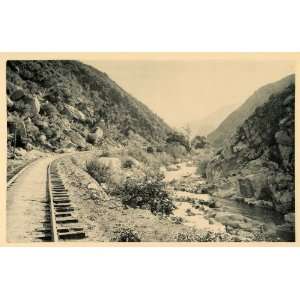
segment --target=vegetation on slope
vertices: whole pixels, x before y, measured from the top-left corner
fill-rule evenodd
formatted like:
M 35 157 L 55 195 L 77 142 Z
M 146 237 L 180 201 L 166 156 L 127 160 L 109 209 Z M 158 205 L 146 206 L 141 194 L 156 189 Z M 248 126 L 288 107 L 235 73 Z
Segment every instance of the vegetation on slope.
M 231 134 L 234 133 L 237 128 L 242 125 L 244 121 L 254 113 L 256 108 L 262 105 L 268 101 L 270 96 L 277 93 L 281 92 L 282 90 L 295 82 L 295 75 L 290 75 L 278 81 L 264 86 L 259 89 L 251 96 L 245 101 L 245 103 L 229 115 L 218 127 L 218 128 L 209 134 L 208 137 L 209 142 L 215 146 L 220 147 L 226 140 L 230 138 Z
M 9 137 L 8 142 L 8 149 L 13 144 L 15 128 L 18 128 L 17 145 L 26 148 L 38 147 L 42 149 L 55 150 L 63 148 L 86 149 L 92 144 L 97 144 L 103 136 L 108 138 L 118 143 L 125 143 L 129 138 L 141 140 L 141 144 L 150 145 L 158 145 L 164 142 L 171 129 L 156 115 L 143 104 L 127 93 L 105 74 L 92 67 L 76 61 L 39 60 L 41 61 L 7 61 L 7 97 Z

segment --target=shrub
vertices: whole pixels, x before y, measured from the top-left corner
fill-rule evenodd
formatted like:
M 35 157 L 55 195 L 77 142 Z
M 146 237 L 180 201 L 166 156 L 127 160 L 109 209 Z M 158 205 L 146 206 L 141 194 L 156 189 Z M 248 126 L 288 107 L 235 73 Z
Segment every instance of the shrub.
M 150 154 L 154 153 L 154 151 L 153 147 L 149 146 L 148 145 L 147 150 L 146 148 L 147 153 L 152 153 Z
M 91 161 L 86 162 L 86 169 L 89 174 L 99 183 L 103 183 L 107 182 L 111 175 L 111 169 L 107 166 L 106 166 L 101 163 L 96 159 L 89 160 Z
M 134 163 L 132 159 L 128 158 L 124 160 L 122 165 L 124 169 L 125 168 L 132 168 L 134 165 Z
M 135 228 L 130 225 L 122 225 L 118 224 L 114 229 L 113 231 L 113 235 L 110 240 L 112 241 L 121 242 L 141 242 L 141 238 L 139 234 L 135 229 Z
M 173 223 L 178 224 L 182 224 L 184 220 L 183 219 L 182 217 L 172 216 L 171 219 Z
M 200 233 L 192 232 L 182 232 L 178 233 L 175 237 L 176 242 L 221 242 L 228 241 L 228 242 L 233 241 L 232 237 L 228 234 L 226 233 L 217 233 L 209 231 L 198 232 Z
M 185 147 L 179 144 L 168 144 L 166 147 L 166 152 L 173 157 L 174 160 L 179 159 L 187 155 L 186 149 Z
M 134 158 L 140 162 L 147 163 L 148 163 L 148 159 L 147 154 L 144 150 L 137 147 L 135 147 L 129 146 L 127 152 L 128 155 Z
M 162 153 L 163 151 L 162 147 L 158 146 L 156 149 L 156 150 L 158 153 Z
M 197 168 L 196 173 L 201 176 L 201 177 L 206 178 L 206 172 L 207 166 L 209 162 L 209 160 L 200 160 L 197 165 Z
M 171 133 L 170 133 L 167 138 L 166 141 L 168 144 L 176 144 L 184 146 L 186 150 L 187 151 L 189 152 L 191 150 L 189 141 L 187 137 L 185 135 L 175 131 Z
M 197 149 L 201 149 L 205 147 L 207 143 L 206 137 L 202 136 L 195 136 L 191 143 L 193 148 Z
M 173 203 L 169 198 L 168 193 L 166 189 L 166 184 L 162 180 L 162 176 L 158 175 L 145 175 L 147 176 L 136 178 L 132 177 L 128 177 L 118 189 L 118 194 L 122 196 L 122 203 L 131 207 L 138 208 L 136 207 L 150 209 L 153 214 L 159 213 L 163 215 L 168 215 L 172 212 L 175 207 Z

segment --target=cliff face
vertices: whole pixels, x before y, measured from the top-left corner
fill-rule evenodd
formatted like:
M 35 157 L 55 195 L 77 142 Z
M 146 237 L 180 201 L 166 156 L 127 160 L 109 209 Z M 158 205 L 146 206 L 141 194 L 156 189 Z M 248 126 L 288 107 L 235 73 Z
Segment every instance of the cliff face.
M 266 103 L 271 95 L 281 92 L 284 89 L 295 82 L 295 75 L 290 75 L 278 81 L 264 86 L 259 89 L 251 96 L 245 101 L 245 103 L 229 115 L 218 127 L 218 128 L 209 134 L 208 137 L 209 142 L 218 147 L 222 146 L 225 141 L 230 138 L 231 134 L 240 126 L 244 123 L 244 121 L 248 118 L 254 113 L 256 108 Z
M 35 147 L 52 151 L 66 147 L 71 147 L 77 149 L 84 149 L 97 144 L 101 138 L 106 136 L 115 141 L 120 142 L 130 139 L 142 140 L 146 144 L 159 144 L 164 141 L 167 135 L 172 130 L 164 122 L 144 105 L 129 94 L 120 87 L 104 73 L 94 68 L 77 61 L 51 61 L 42 60 L 38 61 L 8 61 L 6 74 L 7 80 L 8 141 L 8 149 L 13 141 L 14 127 L 18 128 L 17 144 L 28 149 Z
M 271 207 L 280 212 L 285 214 L 294 210 L 294 140 L 295 138 L 294 115 L 295 89 L 294 82 L 280 92 L 272 95 L 264 105 L 257 108 L 253 114 L 236 130 L 236 132 L 208 165 L 207 170 L 207 176 L 210 181 L 214 181 L 226 178 L 229 182 L 233 183 L 234 195 L 233 197 L 244 198 L 255 205 Z

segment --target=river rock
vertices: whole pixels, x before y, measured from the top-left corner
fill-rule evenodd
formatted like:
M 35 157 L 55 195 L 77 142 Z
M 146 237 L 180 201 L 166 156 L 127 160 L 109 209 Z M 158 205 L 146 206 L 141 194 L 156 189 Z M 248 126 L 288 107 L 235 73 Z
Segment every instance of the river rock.
M 219 222 L 226 226 L 230 226 L 234 228 L 242 229 L 248 231 L 253 231 L 258 228 L 261 224 L 249 218 L 236 214 L 225 212 L 218 212 L 216 215 L 215 219 Z

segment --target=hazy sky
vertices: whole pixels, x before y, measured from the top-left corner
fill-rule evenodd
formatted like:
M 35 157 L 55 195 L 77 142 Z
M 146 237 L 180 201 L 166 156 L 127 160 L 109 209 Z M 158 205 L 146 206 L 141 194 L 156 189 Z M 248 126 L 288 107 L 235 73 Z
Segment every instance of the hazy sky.
M 128 92 L 139 100 L 143 102 L 151 109 L 160 116 L 170 125 L 174 127 L 182 126 L 194 120 L 200 120 L 210 115 L 214 112 L 225 106 L 243 103 L 255 90 L 263 85 L 280 79 L 283 77 L 295 72 L 294 61 L 243 61 L 209 60 L 198 60 L 194 61 L 188 60 L 167 60 L 163 61 L 155 60 L 146 60 L 114 61 L 104 60 L 102 61 L 89 61 L 84 63 L 89 64 L 108 74 L 112 79 Z

